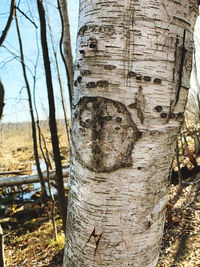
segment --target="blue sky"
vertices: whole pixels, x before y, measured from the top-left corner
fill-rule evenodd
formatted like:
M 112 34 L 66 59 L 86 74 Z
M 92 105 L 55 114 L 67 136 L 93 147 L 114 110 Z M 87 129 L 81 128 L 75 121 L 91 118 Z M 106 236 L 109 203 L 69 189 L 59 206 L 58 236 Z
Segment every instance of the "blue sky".
M 20 62 L 16 59 L 15 55 L 19 56 L 18 38 L 17 40 L 15 21 L 13 20 L 12 25 L 7 36 L 6 40 L 3 44 L 4 47 L 0 47 L 0 76 L 5 88 L 5 103 L 4 116 L 2 122 L 14 122 L 30 120 L 26 90 L 24 87 L 24 79 L 22 74 Z M 37 51 L 35 27 L 22 15 L 18 11 L 18 17 L 20 25 L 26 64 L 29 70 L 28 75 L 31 87 L 33 83 L 32 73 L 34 72 L 34 66 L 36 61 Z M 42 55 L 40 51 L 39 62 L 37 70 L 37 82 L 36 93 L 37 107 L 40 115 L 40 119 L 48 119 L 48 109 L 46 89 L 46 85 L 44 77 L 44 71 L 42 61 Z M 79 0 L 68 0 L 68 5 L 70 20 L 73 55 L 75 56 L 75 51 L 76 37 L 78 22 L 78 10 Z M 47 0 L 50 20 L 56 46 L 56 48 L 60 37 L 60 20 L 57 9 L 57 0 Z M 32 17 L 35 23 L 39 25 L 37 13 L 36 1 L 28 0 L 20 0 L 20 7 L 23 12 L 31 18 Z M 10 2 L 8 5 L 9 0 L 0 0 L 0 34 L 5 26 L 9 12 Z M 59 87 L 57 83 L 55 66 L 52 64 L 53 81 L 55 94 L 55 98 L 57 109 L 57 118 L 61 118 L 62 116 Z M 68 102 L 67 85 L 64 67 L 62 63 L 60 63 L 60 68 L 63 79 L 66 100 Z M 51 53 L 52 63 L 53 61 L 53 56 Z M 39 29 L 38 31 L 38 37 L 39 35 Z

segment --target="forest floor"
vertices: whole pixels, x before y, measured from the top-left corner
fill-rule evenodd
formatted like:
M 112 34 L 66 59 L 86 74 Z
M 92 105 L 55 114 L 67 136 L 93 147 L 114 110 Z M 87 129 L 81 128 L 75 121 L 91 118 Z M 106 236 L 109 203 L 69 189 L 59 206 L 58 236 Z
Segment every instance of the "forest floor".
M 167 207 L 165 227 L 164 232 L 159 262 L 158 267 L 200 267 L 200 183 L 194 183 L 183 188 L 182 192 L 179 194 L 177 194 L 178 186 L 171 186 L 170 188 L 169 201 Z M 200 177 L 198 174 L 195 180 L 197 181 Z
M 55 242 L 54 235 L 51 219 L 51 202 L 47 199 L 45 203 L 41 203 L 39 191 L 30 186 L 23 186 L 24 194 L 30 193 L 29 199 L 20 198 L 18 197 L 21 192 L 22 187 L 9 188 L 0 190 L 0 223 L 3 229 L 5 238 L 5 256 L 7 267 L 61 267 L 65 240 L 65 236 L 62 230 L 62 223 L 56 209 L 56 222 L 58 233 L 58 237 Z M 197 174 L 192 181 L 182 188 L 181 192 L 177 195 L 178 186 L 170 185 L 169 198 L 167 209 L 165 227 L 158 267 L 188 267 L 192 266 L 196 267 L 200 266 L 200 179 L 200 174 Z M 34 159 L 31 144 L 31 137 L 24 133 L 31 132 L 24 128 L 23 132 L 20 128 L 16 139 L 17 130 L 15 128 L 15 139 L 12 132 L 9 136 L 9 130 L 5 134 L 6 138 L 0 133 L 1 148 L 0 153 L 0 171 L 23 170 L 30 172 Z M 68 152 L 64 130 L 59 131 L 61 143 L 61 150 L 63 157 L 63 163 L 67 164 Z M 7 195 L 12 196 L 6 204 Z M 49 137 L 47 133 L 45 135 L 48 141 Z M 51 146 L 49 150 L 51 154 Z

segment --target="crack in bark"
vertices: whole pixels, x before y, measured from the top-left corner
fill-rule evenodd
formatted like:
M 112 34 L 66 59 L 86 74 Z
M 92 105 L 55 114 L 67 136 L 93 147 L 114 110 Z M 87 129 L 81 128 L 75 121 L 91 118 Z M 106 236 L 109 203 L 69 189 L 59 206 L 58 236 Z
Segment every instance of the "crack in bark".
M 183 69 L 185 57 L 186 50 L 187 51 L 185 47 L 185 41 L 186 31 L 184 28 L 183 35 L 183 41 L 181 49 L 181 59 L 179 73 L 179 79 L 178 88 L 176 94 L 175 105 L 175 107 L 178 102 L 181 88 L 182 84 Z

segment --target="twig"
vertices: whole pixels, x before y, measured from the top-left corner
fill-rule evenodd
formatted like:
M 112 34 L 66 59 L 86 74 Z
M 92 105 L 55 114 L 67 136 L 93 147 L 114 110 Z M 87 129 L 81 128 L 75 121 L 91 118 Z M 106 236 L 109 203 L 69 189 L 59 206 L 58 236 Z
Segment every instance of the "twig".
M 32 20 L 18 7 L 15 8 L 28 20 L 38 29 L 38 27 L 33 20 Z

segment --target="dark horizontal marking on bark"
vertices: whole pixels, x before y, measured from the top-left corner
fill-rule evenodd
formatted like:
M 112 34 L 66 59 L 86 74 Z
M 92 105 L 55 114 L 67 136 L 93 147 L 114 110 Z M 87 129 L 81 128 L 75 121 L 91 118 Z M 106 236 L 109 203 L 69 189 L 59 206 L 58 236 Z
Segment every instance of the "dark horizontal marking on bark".
M 144 81 L 151 81 L 151 77 L 149 76 L 144 76 Z
M 112 70 L 116 69 L 116 66 L 112 65 L 105 65 L 104 68 L 106 70 Z
M 130 71 L 128 74 L 129 79 L 130 78 L 133 77 L 136 77 L 137 74 L 134 72 Z
M 116 131 L 120 130 L 120 127 L 115 127 L 115 130 L 118 130 Z
M 133 109 L 137 108 L 137 103 L 132 103 L 128 105 L 128 107 Z
M 88 45 L 90 46 L 89 47 L 93 49 L 97 47 L 97 44 L 93 43 L 92 43 Z
M 87 83 L 87 88 L 95 88 L 97 86 L 95 82 L 91 82 Z
M 87 76 L 91 75 L 91 71 L 87 70 L 83 70 L 82 72 L 81 70 L 81 73 L 83 76 Z
M 104 119 L 106 121 L 111 121 L 112 120 L 112 116 L 105 116 Z
M 74 86 L 77 86 L 77 81 L 78 80 L 74 81 Z
M 80 54 L 85 54 L 85 51 L 83 50 L 79 50 Z
M 157 112 L 161 112 L 163 108 L 160 106 L 156 106 L 155 109 Z
M 97 82 L 97 86 L 102 87 L 108 87 L 109 83 L 109 82 L 105 80 L 101 80 Z
M 162 80 L 158 78 L 155 78 L 154 81 L 155 84 L 161 84 Z
M 78 32 L 78 35 L 84 35 L 85 33 L 86 32 L 90 32 L 102 34 L 112 35 L 116 32 L 115 31 L 113 26 L 97 25 L 93 24 L 95 25 L 85 25 L 80 28 Z
M 139 73 L 136 77 L 136 80 L 142 80 L 142 77 Z
M 161 115 L 161 118 L 166 118 L 167 117 L 167 113 L 161 113 L 160 117 Z
M 140 170 L 143 168 L 141 167 L 136 168 L 139 170 Z

